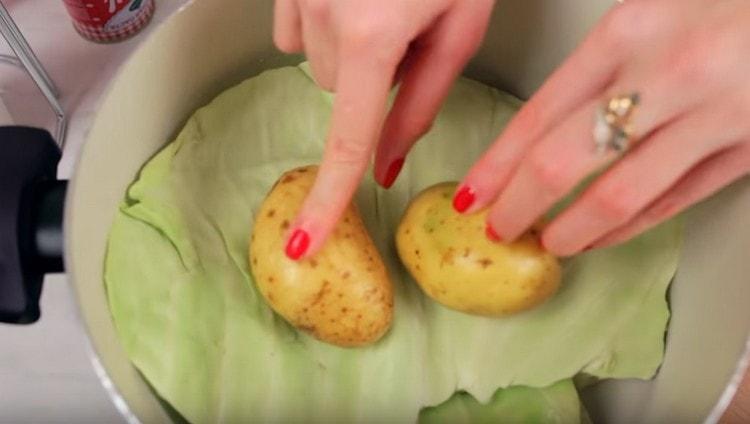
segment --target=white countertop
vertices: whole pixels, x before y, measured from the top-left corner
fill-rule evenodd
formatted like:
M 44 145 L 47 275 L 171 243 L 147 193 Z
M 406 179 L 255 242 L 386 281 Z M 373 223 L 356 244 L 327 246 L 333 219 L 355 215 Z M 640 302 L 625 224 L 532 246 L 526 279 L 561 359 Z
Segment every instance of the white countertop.
M 77 308 L 64 274 L 46 277 L 41 301 L 42 319 L 31 326 L 0 325 L 0 424 L 47 423 L 120 423 L 124 421 L 114 407 L 95 375 L 89 361 L 86 337 L 77 317 Z M 69 177 L 101 96 L 112 77 L 137 45 L 165 19 L 189 0 L 157 0 L 157 11 L 153 21 L 141 34 L 125 42 L 109 45 L 98 45 L 83 40 L 73 29 L 61 0 L 0 0 L 7 8 L 61 92 L 61 101 L 70 119 L 68 134 L 59 173 L 61 178 Z M 0 63 L 0 97 L 6 104 L 14 123 L 54 128 L 54 117 L 44 100 L 28 77 L 22 71 Z M 0 53 L 10 53 L 10 49 L 0 37 Z

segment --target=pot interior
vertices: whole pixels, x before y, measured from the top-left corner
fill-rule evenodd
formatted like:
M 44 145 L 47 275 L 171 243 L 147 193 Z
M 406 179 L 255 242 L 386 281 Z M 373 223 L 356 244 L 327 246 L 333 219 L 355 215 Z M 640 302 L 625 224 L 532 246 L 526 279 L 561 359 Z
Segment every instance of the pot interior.
M 143 422 L 166 422 L 170 416 L 129 361 L 119 342 L 108 308 L 102 276 L 107 236 L 113 217 L 128 185 L 133 181 L 142 165 L 179 131 L 192 112 L 225 89 L 264 70 L 301 61 L 300 57 L 284 56 L 274 49 L 271 38 L 272 1 L 223 0 L 221 6 L 209 1 L 192 2 L 162 25 L 130 59 L 114 82 L 101 108 L 81 157 L 66 206 L 67 264 L 93 346 L 118 403 Z M 717 418 L 734 390 L 727 388 L 744 353 L 750 322 L 750 284 L 746 284 L 750 269 L 750 226 L 744 224 L 750 211 L 750 181 L 745 179 L 691 210 L 687 217 L 686 241 L 680 266 L 670 293 L 673 314 L 669 327 L 666 357 L 658 376 L 652 381 L 613 381 L 595 386 L 584 393 L 586 404 L 596 422 L 698 422 Z M 527 98 L 564 58 L 612 3 L 598 0 L 506 0 L 497 6 L 485 43 L 467 69 L 466 75 Z

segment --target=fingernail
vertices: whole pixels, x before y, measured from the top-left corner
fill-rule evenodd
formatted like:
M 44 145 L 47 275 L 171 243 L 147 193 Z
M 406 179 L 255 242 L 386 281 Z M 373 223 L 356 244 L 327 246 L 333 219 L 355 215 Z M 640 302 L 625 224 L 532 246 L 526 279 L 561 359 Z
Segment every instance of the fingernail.
M 502 239 L 499 235 L 489 223 L 487 223 L 485 229 L 485 234 L 487 238 L 491 241 L 496 242 L 500 242 L 503 240 Z
M 389 166 L 386 173 L 382 186 L 387 189 L 391 187 L 395 181 L 399 174 L 401 170 L 404 163 L 404 158 L 400 158 L 393 161 Z
M 453 199 L 453 207 L 457 212 L 461 213 L 465 211 L 474 203 L 475 199 L 475 191 L 468 186 L 463 186 L 455 195 Z
M 288 240 L 285 250 L 286 256 L 293 260 L 297 260 L 305 253 L 308 248 L 310 240 L 309 235 L 305 230 L 300 229 L 296 229 Z

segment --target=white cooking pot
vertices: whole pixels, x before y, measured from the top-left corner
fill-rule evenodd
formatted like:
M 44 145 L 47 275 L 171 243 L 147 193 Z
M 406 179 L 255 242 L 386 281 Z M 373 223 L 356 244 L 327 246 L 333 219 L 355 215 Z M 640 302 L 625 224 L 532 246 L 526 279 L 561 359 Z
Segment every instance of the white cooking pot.
M 81 312 L 105 380 L 120 408 L 145 423 L 162 423 L 170 420 L 165 408 L 130 362 L 117 337 L 108 307 L 102 275 L 108 231 L 127 186 L 134 180 L 142 164 L 174 136 L 194 110 L 225 89 L 268 68 L 301 60 L 283 56 L 271 44 L 272 1 L 246 0 L 197 0 L 178 12 L 150 36 L 126 64 L 114 82 L 99 111 L 69 188 L 65 213 L 66 267 L 77 294 Z M 750 326 L 750 229 L 750 180 L 737 183 L 709 201 L 692 209 L 687 218 L 687 234 L 682 258 L 670 295 L 673 314 L 669 327 L 665 361 L 654 381 L 609 381 L 585 392 L 584 399 L 596 422 L 687 422 L 716 421 L 732 396 L 746 365 L 746 343 Z M 482 49 L 467 69 L 466 75 L 527 98 L 613 2 L 590 0 L 504 0 L 498 7 Z

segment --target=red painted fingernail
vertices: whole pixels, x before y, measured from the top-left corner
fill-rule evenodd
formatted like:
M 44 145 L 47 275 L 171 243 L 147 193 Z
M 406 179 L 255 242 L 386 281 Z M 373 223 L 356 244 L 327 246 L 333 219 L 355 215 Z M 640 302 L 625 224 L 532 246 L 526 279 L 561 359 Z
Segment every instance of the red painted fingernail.
M 475 191 L 468 186 L 463 186 L 455 195 L 453 199 L 453 207 L 457 212 L 461 213 L 465 211 L 474 203 L 475 199 Z
M 487 238 L 491 241 L 496 242 L 500 242 L 503 240 L 502 239 L 499 235 L 489 223 L 487 223 L 485 229 L 485 234 Z
M 404 163 L 404 158 L 400 158 L 393 161 L 388 168 L 382 186 L 387 189 L 391 187 L 395 181 L 401 170 Z
M 300 229 L 296 229 L 288 240 L 285 250 L 286 256 L 293 260 L 297 260 L 305 253 L 308 248 L 310 240 L 309 235 L 305 230 Z

